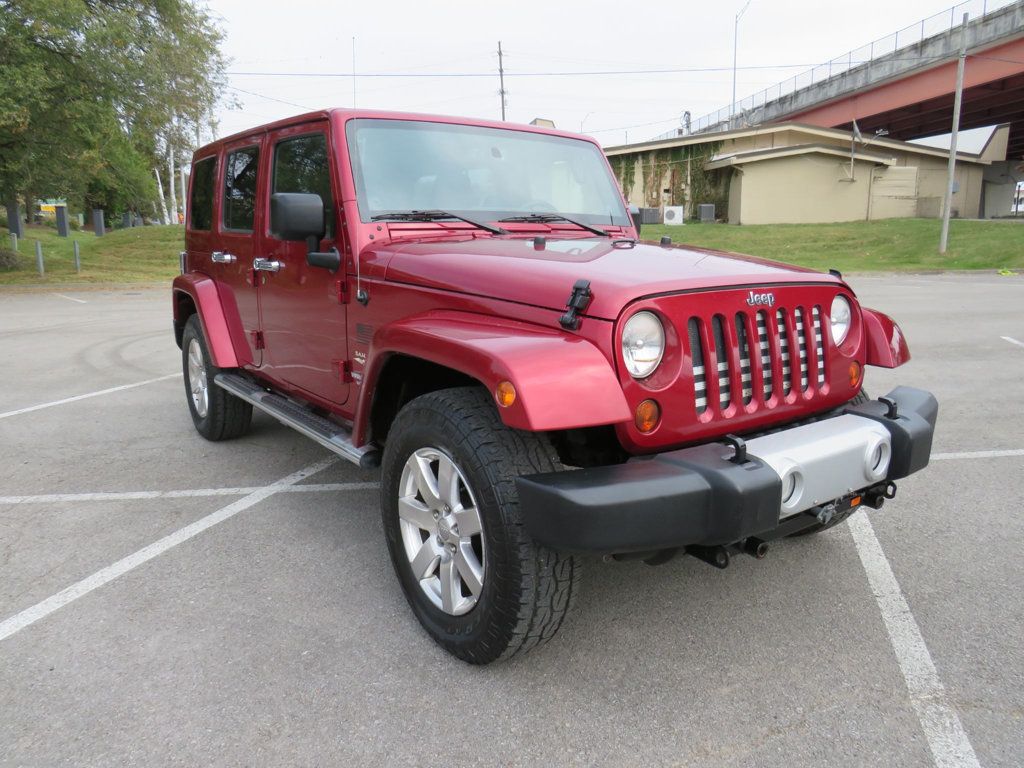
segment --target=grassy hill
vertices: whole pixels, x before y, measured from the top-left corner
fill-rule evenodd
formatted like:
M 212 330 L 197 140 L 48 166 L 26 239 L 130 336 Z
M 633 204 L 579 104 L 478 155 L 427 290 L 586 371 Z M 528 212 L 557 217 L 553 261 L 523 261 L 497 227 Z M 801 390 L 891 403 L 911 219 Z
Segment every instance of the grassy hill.
M 948 253 L 940 257 L 937 252 L 940 224 L 937 220 L 903 219 L 833 224 L 732 226 L 717 224 L 689 224 L 683 227 L 644 226 L 643 239 L 656 241 L 663 235 L 671 236 L 674 242 L 755 255 L 824 270 L 835 268 L 844 272 L 994 269 L 1024 270 L 1024 222 L 1004 221 L 952 221 Z M 0 285 L 78 283 L 135 283 L 167 281 L 178 272 L 178 255 L 184 246 L 182 226 L 153 226 L 112 231 L 100 239 L 87 232 L 73 232 L 71 238 L 59 238 L 50 227 L 30 227 L 21 242 L 15 270 L 0 268 Z M 46 274 L 42 279 L 36 272 L 34 242 L 38 239 L 43 245 Z M 75 274 L 72 257 L 72 241 L 80 242 L 82 273 Z M 6 229 L 0 227 L 0 249 L 9 248 L 10 242 Z
M 940 221 L 931 219 L 893 219 L 830 224 L 771 225 L 732 226 L 717 224 L 688 224 L 684 226 L 645 225 L 642 229 L 643 240 L 658 240 L 663 234 L 672 237 L 674 243 L 694 245 L 754 255 L 823 270 L 835 268 L 844 272 L 997 269 L 1024 269 L 1024 221 L 951 221 L 948 252 L 939 256 Z
M 26 228 L 25 237 L 20 240 L 17 269 L 0 269 L 0 284 L 101 283 L 137 283 L 167 281 L 179 272 L 178 254 L 184 247 L 184 228 L 180 226 L 150 226 L 111 231 L 100 238 L 89 232 L 72 232 L 69 238 L 58 237 L 54 229 L 42 225 Z M 44 255 L 45 277 L 41 278 L 36 269 L 35 240 L 41 241 Z M 73 241 L 79 242 L 82 270 L 80 274 L 75 273 L 73 261 Z M 9 250 L 11 243 L 7 230 L 0 227 L 0 249 Z

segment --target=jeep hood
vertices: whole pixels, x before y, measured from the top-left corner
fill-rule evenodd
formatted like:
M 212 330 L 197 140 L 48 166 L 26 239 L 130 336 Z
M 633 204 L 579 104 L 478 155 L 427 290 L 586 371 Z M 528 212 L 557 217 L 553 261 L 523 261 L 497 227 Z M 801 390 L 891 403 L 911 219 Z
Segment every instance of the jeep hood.
M 835 277 L 803 268 L 737 254 L 684 246 L 665 247 L 644 243 L 617 246 L 606 238 L 550 239 L 540 248 L 533 239 L 473 238 L 402 242 L 375 247 L 375 261 L 385 267 L 385 280 L 498 299 L 562 311 L 578 279 L 590 280 L 593 298 L 584 315 L 613 321 L 626 305 L 642 296 L 747 285 L 754 288 L 781 283 L 836 282 Z

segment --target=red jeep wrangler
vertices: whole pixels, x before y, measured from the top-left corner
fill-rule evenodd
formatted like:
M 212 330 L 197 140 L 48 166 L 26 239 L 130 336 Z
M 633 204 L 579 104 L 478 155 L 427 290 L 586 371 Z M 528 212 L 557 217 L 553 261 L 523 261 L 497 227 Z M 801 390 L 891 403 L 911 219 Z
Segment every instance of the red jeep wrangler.
M 554 636 L 579 589 L 580 555 L 600 554 L 658 563 L 683 552 L 723 569 L 737 552 L 762 558 L 771 540 L 833 527 L 861 505 L 877 508 L 896 491 L 894 481 L 926 466 L 938 405 L 928 392 L 902 387 L 873 402 L 862 393 L 863 366 L 897 367 L 910 357 L 901 331 L 888 316 L 862 307 L 841 277 L 740 255 L 642 241 L 598 144 L 578 135 L 506 123 L 367 111 L 331 110 L 284 120 L 204 146 L 193 157 L 187 234 L 180 275 L 173 283 L 174 329 L 182 353 L 188 406 L 199 434 L 212 441 L 240 437 L 249 427 L 253 405 L 362 467 L 382 466 L 381 505 L 387 542 L 399 581 L 420 623 L 440 645 L 463 660 L 482 664 L 524 652 Z

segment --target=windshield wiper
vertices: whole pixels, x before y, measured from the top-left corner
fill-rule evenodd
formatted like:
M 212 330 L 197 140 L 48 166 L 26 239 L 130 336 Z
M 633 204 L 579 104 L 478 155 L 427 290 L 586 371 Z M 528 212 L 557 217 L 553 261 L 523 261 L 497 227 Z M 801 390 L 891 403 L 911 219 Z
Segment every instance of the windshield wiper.
M 610 233 L 602 229 L 598 228 L 559 214 L 542 213 L 540 214 L 532 214 L 508 217 L 500 219 L 501 222 L 529 222 L 542 223 L 558 221 L 563 221 L 577 226 L 600 236 L 607 237 L 612 237 Z
M 441 210 L 411 210 L 385 213 L 372 216 L 371 221 L 391 220 L 398 221 L 434 221 L 444 219 L 455 219 L 472 225 L 480 229 L 499 235 L 509 234 L 507 230 L 455 213 Z

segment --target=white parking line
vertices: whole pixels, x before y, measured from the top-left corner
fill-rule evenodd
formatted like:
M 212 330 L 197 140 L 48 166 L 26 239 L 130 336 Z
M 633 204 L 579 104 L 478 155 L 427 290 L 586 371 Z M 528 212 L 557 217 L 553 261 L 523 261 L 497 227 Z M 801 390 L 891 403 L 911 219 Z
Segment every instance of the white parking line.
M 291 474 L 272 484 L 257 490 L 234 502 L 172 533 L 80 581 L 0 623 L 0 642 L 65 606 L 191 538 L 253 506 L 286 488 L 294 485 L 335 463 L 338 459 L 332 456 Z
M 1005 336 L 1001 336 L 1002 339 L 1012 344 L 1022 347 L 1024 347 L 1024 342 L 1018 340 L 1011 337 Z
M 242 496 L 262 490 L 263 486 L 237 487 L 157 491 L 106 492 L 0 496 L 0 503 L 9 505 L 72 502 L 119 501 L 224 496 Z M 380 485 L 376 482 L 352 482 L 350 483 L 335 483 L 295 485 L 279 488 L 277 493 L 336 492 L 375 489 Z
M 996 450 L 965 452 L 954 452 L 931 454 L 931 460 L 977 459 L 995 458 L 1024 456 L 1024 449 L 1008 449 L 1006 450 Z
M 909 691 L 911 703 L 920 721 L 936 765 L 942 768 L 976 768 L 979 763 L 958 715 L 950 703 L 922 635 L 866 514 L 850 516 L 848 522 L 858 553 L 880 610 L 898 663 Z
M 179 372 L 164 376 L 84 394 L 49 402 L 11 411 L 0 413 L 0 419 L 14 416 L 43 409 L 125 390 L 143 386 L 181 376 Z
M 53 295 L 69 301 L 75 302 L 83 304 L 88 303 L 84 300 L 83 300 L 65 295 L 60 293 L 53 293 Z

